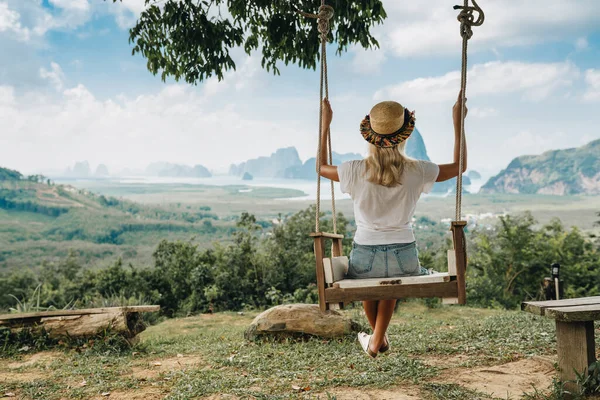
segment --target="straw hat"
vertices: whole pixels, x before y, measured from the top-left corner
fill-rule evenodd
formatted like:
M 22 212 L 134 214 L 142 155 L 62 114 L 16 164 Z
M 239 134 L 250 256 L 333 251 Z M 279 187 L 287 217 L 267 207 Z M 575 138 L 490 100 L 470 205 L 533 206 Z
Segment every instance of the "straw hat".
M 415 128 L 415 119 L 414 112 L 410 112 L 399 103 L 392 101 L 385 101 L 375 105 L 372 109 L 370 114 L 365 117 L 361 123 L 360 129 L 363 137 L 370 143 L 379 147 L 394 147 L 406 140 Z
M 399 103 L 392 101 L 385 101 L 380 103 L 379 103 L 373 107 L 370 113 L 370 117 L 372 129 L 377 133 L 385 135 L 393 133 L 399 130 L 402 126 L 404 122 L 404 107 Z

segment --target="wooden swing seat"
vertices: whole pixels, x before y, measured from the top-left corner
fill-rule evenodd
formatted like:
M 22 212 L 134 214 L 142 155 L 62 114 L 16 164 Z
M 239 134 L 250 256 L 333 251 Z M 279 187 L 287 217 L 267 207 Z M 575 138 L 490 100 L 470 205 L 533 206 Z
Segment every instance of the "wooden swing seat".
M 467 225 L 464 221 L 452 222 L 454 249 L 448 251 L 448 272 L 440 272 L 427 275 L 384 278 L 358 279 L 348 279 L 346 275 L 348 268 L 348 257 L 343 256 L 342 235 L 326 233 L 314 233 L 310 235 L 314 240 L 314 247 L 316 259 L 316 272 L 320 306 L 323 311 L 329 309 L 332 303 L 341 306 L 354 301 L 382 300 L 410 298 L 442 298 L 445 304 L 465 304 L 466 300 L 465 280 L 466 260 L 466 253 L 463 228 Z M 324 251 L 324 242 L 327 239 L 332 241 L 332 257 L 323 257 Z
M 451 276 L 446 272 L 444 273 L 436 273 L 429 275 L 400 277 L 382 278 L 358 279 L 346 279 L 333 283 L 332 287 L 335 288 L 345 289 L 360 288 L 372 288 L 384 286 L 397 286 L 418 285 L 432 283 L 438 283 L 449 282 L 456 279 L 456 276 Z
M 336 287 L 325 288 L 325 297 L 328 303 L 348 303 L 354 301 L 383 300 L 413 298 L 427 298 L 440 297 L 444 299 L 444 303 L 458 304 L 458 288 L 456 279 L 445 282 L 421 283 L 389 285 L 359 286 L 346 288 Z

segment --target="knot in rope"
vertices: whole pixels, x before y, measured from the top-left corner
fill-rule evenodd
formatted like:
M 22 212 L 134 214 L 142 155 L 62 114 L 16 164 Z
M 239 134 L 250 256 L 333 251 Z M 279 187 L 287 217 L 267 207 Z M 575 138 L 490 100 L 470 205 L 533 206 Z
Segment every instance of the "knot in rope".
M 303 16 L 307 18 L 318 19 L 318 30 L 321 35 L 321 40 L 326 41 L 330 30 L 330 26 L 329 21 L 333 18 L 334 14 L 334 8 L 328 5 L 322 4 L 319 8 L 318 14 L 313 14 L 304 12 L 297 9 L 296 8 L 296 12 Z
M 460 28 L 462 38 L 470 39 L 473 35 L 472 26 L 479 26 L 483 24 L 485 17 L 483 11 L 476 2 L 477 1 L 473 0 L 473 5 L 472 7 L 468 5 L 468 0 L 465 0 L 464 6 L 454 6 L 454 9 L 460 9 L 461 11 L 456 19 L 461 23 Z M 475 10 L 478 14 L 477 18 L 476 20 L 474 14 Z
M 319 9 L 318 18 L 318 30 L 323 40 L 327 40 L 327 37 L 329 33 L 330 29 L 329 21 L 334 17 L 334 11 L 333 7 L 326 5 L 321 5 Z

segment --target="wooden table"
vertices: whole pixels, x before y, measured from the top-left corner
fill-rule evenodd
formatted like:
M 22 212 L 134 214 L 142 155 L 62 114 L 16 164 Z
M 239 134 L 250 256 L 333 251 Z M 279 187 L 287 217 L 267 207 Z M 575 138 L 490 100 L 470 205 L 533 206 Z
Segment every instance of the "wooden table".
M 566 388 L 574 388 L 575 384 L 567 381 L 576 381 L 576 372 L 581 373 L 587 370 L 588 366 L 596 361 L 595 353 L 594 320 L 600 320 L 600 296 L 594 297 L 536 302 L 523 302 L 521 307 L 523 311 L 550 318 L 555 319 L 556 324 L 557 349 L 560 380 L 566 383 Z

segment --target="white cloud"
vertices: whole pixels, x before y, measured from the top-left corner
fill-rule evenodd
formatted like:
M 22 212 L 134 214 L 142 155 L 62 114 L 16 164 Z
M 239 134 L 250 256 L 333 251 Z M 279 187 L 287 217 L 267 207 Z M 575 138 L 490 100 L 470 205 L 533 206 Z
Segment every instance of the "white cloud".
M 49 3 L 55 7 L 60 8 L 66 10 L 87 11 L 90 9 L 90 5 L 87 0 L 49 0 Z
M 119 1 L 114 4 L 113 5 L 111 0 L 106 0 L 106 3 L 111 3 L 111 4 L 100 4 L 96 6 L 98 12 L 104 13 L 107 12 L 113 15 L 119 27 L 123 29 L 129 29 L 133 27 L 140 15 L 147 7 L 146 0 L 125 0 Z M 218 7 L 211 7 L 209 11 L 209 18 L 213 16 L 221 16 L 224 18 L 230 18 L 231 16 L 226 6 L 220 3 Z M 151 3 L 151 4 L 162 8 L 164 5 L 164 1 L 159 0 Z
M 10 107 L 14 104 L 15 100 L 14 92 L 14 88 L 7 86 L 0 86 L 0 107 Z
M 570 87 L 580 74 L 577 67 L 569 62 L 557 63 L 488 62 L 483 64 L 477 64 L 468 71 L 467 97 L 479 95 L 493 95 L 511 93 L 522 93 L 525 99 L 536 101 L 542 100 L 561 87 Z M 407 81 L 378 90 L 374 96 L 377 101 L 386 98 L 394 98 L 413 103 L 433 103 L 446 102 L 455 98 L 460 87 L 460 71 L 452 71 L 441 76 L 415 79 Z
M 285 117 L 265 107 L 245 107 L 249 100 L 254 100 L 252 87 L 242 83 L 254 73 L 254 61 L 245 61 L 237 72 L 228 73 L 223 86 L 214 92 L 184 84 L 166 85 L 159 92 L 137 96 L 120 95 L 102 101 L 85 86 L 80 84 L 52 95 L 42 91 L 16 94 L 12 87 L 0 87 L 0 114 L 6 134 L 0 137 L 0 158 L 6 165 L 27 171 L 50 168 L 61 169 L 77 160 L 86 159 L 93 164 L 106 163 L 113 169 L 124 167 L 143 167 L 150 162 L 160 160 L 190 164 L 202 164 L 212 167 L 223 167 L 231 163 L 266 154 L 279 148 L 294 145 L 293 138 L 313 138 L 311 124 Z M 58 77 L 64 78 L 59 65 L 53 63 L 49 71 L 45 70 L 44 75 L 58 85 Z M 14 149 L 24 149 L 26 144 L 27 156 Z
M 244 61 L 236 63 L 238 69 L 227 71 L 224 75 L 223 79 L 220 82 L 217 77 L 212 77 L 205 81 L 203 85 L 204 96 L 213 96 L 222 93 L 227 90 L 232 88 L 236 91 L 240 91 L 246 89 L 254 87 L 254 85 L 258 83 L 254 77 L 260 69 L 259 55 L 254 57 L 246 57 Z
M 14 10 L 10 9 L 8 3 L 0 3 L 0 33 L 5 32 L 11 32 L 16 34 L 18 40 L 28 40 L 30 33 L 28 29 L 23 27 L 21 23 L 21 17 L 20 13 Z
M 596 0 L 579 0 L 576 5 L 562 0 L 532 0 L 525 2 L 514 3 L 501 1 L 480 3 L 487 18 L 482 26 L 474 28 L 474 36 L 469 45 L 471 51 L 475 52 L 492 48 L 503 47 L 525 46 L 552 41 L 570 41 L 587 34 L 594 29 L 600 16 L 600 9 Z M 384 36 L 380 41 L 385 49 L 400 57 L 424 57 L 434 55 L 456 54 L 460 52 L 459 24 L 456 19 L 457 11 L 452 9 L 452 3 L 445 0 L 428 0 L 427 4 L 396 1 L 388 1 L 384 3 L 389 16 L 384 25 Z
M 503 146 L 503 150 L 506 151 L 517 149 L 521 153 L 518 155 L 533 155 L 540 154 L 546 151 L 553 150 L 560 148 L 565 148 L 574 147 L 573 138 L 560 131 L 539 133 L 528 130 L 523 130 L 512 136 L 508 136 L 504 141 Z
M 116 21 L 119 27 L 123 29 L 127 29 L 132 28 L 142 12 L 146 7 L 145 0 L 122 0 L 112 5 L 112 0 L 110 1 L 108 12 L 114 15 Z
M 476 107 L 468 110 L 468 116 L 475 118 L 481 118 L 481 119 L 490 117 L 495 116 L 497 116 L 499 113 L 497 109 L 489 107 L 490 108 L 482 108 Z
M 104 162 L 114 171 L 123 167 L 142 168 L 152 161 L 166 161 L 189 164 L 203 164 L 211 168 L 225 167 L 229 164 L 268 154 L 281 147 L 296 146 L 304 159 L 314 155 L 318 112 L 313 90 L 308 97 L 286 92 L 274 95 L 269 91 L 261 91 L 264 81 L 255 87 L 240 86 L 240 82 L 253 82 L 251 65 L 256 61 L 245 61 L 236 73 L 228 73 L 225 82 L 214 91 L 182 84 L 165 86 L 157 92 L 136 96 L 124 94 L 103 99 L 83 84 L 57 92 L 40 91 L 26 92 L 5 86 L 0 88 L 0 118 L 5 133 L 0 136 L 0 159 L 7 166 L 28 172 L 47 172 L 49 168 L 61 170 L 77 160 L 88 160 L 93 166 Z M 594 104 L 565 104 L 563 117 L 547 111 L 558 101 L 550 97 L 539 103 L 523 102 L 522 96 L 493 97 L 490 93 L 498 88 L 483 86 L 486 95 L 475 98 L 468 123 L 469 163 L 475 169 L 493 172 L 505 166 L 512 158 L 527 153 L 537 154 L 548 149 L 574 146 L 581 137 L 598 137 L 594 127 L 598 122 L 593 112 L 586 118 Z M 444 97 L 452 102 L 436 102 L 417 108 L 418 122 L 432 159 L 438 163 L 450 160 L 453 136 L 451 128 L 450 108 L 456 94 L 454 89 L 445 94 L 444 81 L 455 79 L 450 74 L 450 78 L 437 77 L 411 81 L 418 87 L 429 86 L 433 95 Z M 361 152 L 366 145 L 358 133 L 357 124 L 372 104 L 370 99 L 353 92 L 337 93 L 334 97 L 334 125 L 332 129 L 334 149 L 339 152 Z M 563 126 L 564 115 L 569 115 L 578 126 L 573 127 L 577 134 L 557 132 L 557 127 Z M 488 118 L 499 118 L 503 115 L 512 115 L 498 124 L 489 122 Z
M 352 51 L 354 53 L 352 65 L 354 71 L 363 74 L 372 74 L 380 71 L 382 65 L 387 59 L 384 51 L 380 49 L 374 49 L 366 50 L 356 46 Z
M 584 100 L 589 101 L 600 100 L 600 69 L 588 69 L 585 73 L 585 80 L 588 86 L 587 90 L 584 94 Z
M 18 40 L 25 41 L 30 41 L 43 38 L 50 30 L 70 29 L 74 29 L 84 24 L 90 19 L 92 11 L 88 0 L 49 0 L 49 4 L 53 7 L 52 9 L 45 7 L 41 0 L 34 1 L 30 0 L 4 0 L 0 5 L 0 33 L 3 31 L 13 31 L 16 35 Z
M 65 77 L 63 72 L 60 66 L 56 63 L 52 61 L 50 70 L 46 70 L 43 66 L 40 70 L 40 77 L 49 81 L 54 87 L 58 91 L 63 89 Z

